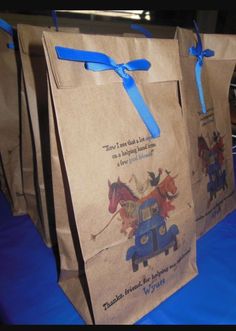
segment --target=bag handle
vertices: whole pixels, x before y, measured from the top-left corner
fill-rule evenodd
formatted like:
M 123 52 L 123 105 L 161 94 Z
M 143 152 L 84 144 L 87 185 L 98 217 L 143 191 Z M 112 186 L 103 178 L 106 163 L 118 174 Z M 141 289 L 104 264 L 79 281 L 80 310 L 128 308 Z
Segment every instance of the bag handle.
M 12 26 L 8 23 L 2 19 L 0 19 L 0 29 L 1 29 L 10 35 L 12 38 L 13 40 L 14 34 L 14 30 Z M 11 49 L 15 49 L 15 46 L 13 41 L 9 43 L 7 43 L 7 47 Z
M 196 24 L 195 19 L 193 22 L 195 27 L 197 38 L 197 42 L 195 48 L 193 45 L 189 50 L 189 54 L 195 56 L 196 56 L 197 59 L 195 67 L 195 77 L 197 85 L 198 92 L 202 110 L 202 113 L 206 113 L 206 107 L 205 102 L 203 89 L 202 85 L 201 76 L 202 69 L 204 57 L 211 57 L 215 55 L 214 51 L 209 49 L 203 50 L 202 47 L 202 43 L 197 22 Z
M 139 91 L 134 79 L 128 74 L 127 74 L 126 70 L 130 71 L 143 70 L 147 71 L 150 67 L 151 63 L 145 59 L 139 59 L 131 61 L 127 63 L 118 64 L 110 57 L 103 53 L 74 49 L 57 46 L 55 46 L 56 53 L 58 58 L 62 60 L 85 62 L 85 69 L 95 71 L 114 70 L 122 79 L 123 85 L 129 97 L 147 128 L 153 138 L 160 136 L 160 129 L 148 107 Z

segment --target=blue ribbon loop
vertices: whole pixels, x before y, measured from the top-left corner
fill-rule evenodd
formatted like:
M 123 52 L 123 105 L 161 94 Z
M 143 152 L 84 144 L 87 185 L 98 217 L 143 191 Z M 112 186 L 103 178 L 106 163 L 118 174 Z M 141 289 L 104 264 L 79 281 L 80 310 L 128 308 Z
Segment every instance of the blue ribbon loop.
M 143 70 L 148 71 L 151 65 L 150 62 L 145 59 L 139 59 L 131 61 L 127 63 L 118 64 L 110 57 L 103 53 L 80 50 L 57 46 L 55 47 L 58 58 L 62 60 L 85 62 L 85 69 L 95 71 L 113 70 L 123 79 L 123 85 L 129 97 L 136 108 L 139 114 L 153 138 L 160 136 L 160 129 L 139 91 L 134 80 L 126 71 L 130 71 Z
M 196 22 L 194 20 L 193 22 L 195 27 L 197 38 L 197 42 L 196 47 L 192 46 L 189 50 L 189 54 L 193 56 L 196 56 L 197 60 L 195 67 L 195 75 L 198 91 L 199 96 L 202 110 L 203 113 L 207 113 L 206 108 L 205 102 L 204 95 L 201 78 L 202 69 L 204 57 L 211 57 L 215 55 L 214 51 L 209 49 L 203 50 L 202 47 L 202 43 L 199 31 L 199 29 Z
M 14 32 L 13 27 L 8 23 L 2 19 L 0 19 L 0 29 L 1 29 L 7 33 L 13 38 Z M 15 42 L 11 42 L 7 44 L 7 47 L 11 49 L 14 49 L 15 48 L 14 43 Z
M 52 10 L 51 13 L 53 21 L 56 31 L 59 31 L 58 24 L 58 20 L 57 15 L 55 10 Z
M 138 24 L 131 24 L 131 29 L 135 30 L 141 33 L 143 33 L 146 38 L 152 38 L 152 33 L 147 29 L 142 26 L 141 26 Z

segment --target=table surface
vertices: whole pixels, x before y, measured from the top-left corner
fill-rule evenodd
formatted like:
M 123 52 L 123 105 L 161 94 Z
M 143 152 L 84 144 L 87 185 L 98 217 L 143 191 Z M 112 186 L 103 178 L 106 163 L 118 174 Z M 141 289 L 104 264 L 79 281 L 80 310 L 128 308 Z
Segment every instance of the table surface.
M 80 316 L 57 283 L 57 273 L 55 260 L 52 250 L 46 247 L 35 227 L 27 215 L 15 217 L 11 215 L 10 207 L 4 196 L 0 192 L 0 321 L 4 324 L 13 324 L 50 325 L 54 324 L 67 325 L 85 324 Z M 197 260 L 199 275 L 170 297 L 160 305 L 136 322 L 137 325 L 192 324 L 236 324 L 236 211 L 234 211 L 197 241 Z

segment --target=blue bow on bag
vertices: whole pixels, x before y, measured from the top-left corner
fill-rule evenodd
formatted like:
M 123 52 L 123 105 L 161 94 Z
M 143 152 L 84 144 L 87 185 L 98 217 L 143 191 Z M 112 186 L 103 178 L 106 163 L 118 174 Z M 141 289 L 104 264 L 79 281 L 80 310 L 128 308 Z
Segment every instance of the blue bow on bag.
M 0 19 L 0 29 L 1 29 L 7 33 L 13 38 L 14 32 L 13 27 L 8 23 L 2 19 Z M 14 42 L 11 42 L 7 44 L 7 47 L 11 49 L 14 49 L 15 47 Z
M 151 65 L 150 62 L 145 59 L 139 59 L 131 61 L 127 63 L 118 64 L 110 57 L 103 53 L 80 50 L 57 46 L 55 47 L 58 58 L 62 60 L 85 62 L 85 69 L 95 71 L 114 70 L 122 79 L 123 85 L 129 97 L 136 108 L 139 114 L 146 126 L 148 130 L 153 138 L 160 136 L 160 130 L 154 118 L 139 91 L 136 85 L 135 81 L 126 71 L 130 71 L 143 70 L 148 71 Z
M 202 47 L 202 43 L 198 27 L 195 21 L 193 21 L 194 23 L 195 28 L 197 36 L 197 42 L 196 47 L 192 46 L 189 50 L 189 54 L 195 56 L 196 56 L 197 60 L 195 67 L 195 74 L 198 91 L 201 105 L 203 114 L 204 113 L 206 113 L 206 107 L 204 98 L 204 94 L 201 79 L 201 75 L 204 57 L 211 57 L 215 55 L 214 51 L 209 49 L 203 50 Z

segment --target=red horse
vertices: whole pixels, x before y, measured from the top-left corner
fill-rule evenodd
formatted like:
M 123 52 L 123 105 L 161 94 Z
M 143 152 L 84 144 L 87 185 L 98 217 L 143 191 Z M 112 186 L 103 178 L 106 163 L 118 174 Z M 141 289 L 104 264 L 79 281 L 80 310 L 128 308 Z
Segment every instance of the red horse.
M 121 231 L 122 232 L 126 233 L 126 229 L 129 227 L 133 228 L 129 234 L 129 238 L 132 236 L 137 226 L 137 217 L 134 210 L 133 215 L 127 213 L 126 205 L 128 201 L 134 202 L 138 205 L 151 198 L 155 198 L 158 203 L 160 210 L 160 215 L 165 218 L 169 217 L 169 211 L 174 210 L 175 206 L 171 204 L 172 200 L 177 197 L 177 188 L 175 184 L 174 180 L 177 176 L 172 177 L 169 173 L 164 180 L 154 188 L 154 190 L 144 197 L 139 199 L 125 183 L 121 182 L 118 177 L 117 182 L 111 183 L 108 179 L 109 191 L 108 195 L 109 199 L 109 206 L 108 208 L 110 213 L 115 213 L 117 209 L 118 204 L 120 204 L 122 208 L 121 208 L 119 213 L 123 221 L 122 224 L 123 225 Z

